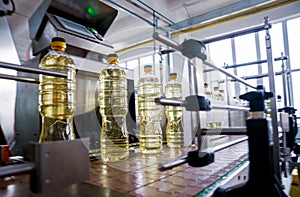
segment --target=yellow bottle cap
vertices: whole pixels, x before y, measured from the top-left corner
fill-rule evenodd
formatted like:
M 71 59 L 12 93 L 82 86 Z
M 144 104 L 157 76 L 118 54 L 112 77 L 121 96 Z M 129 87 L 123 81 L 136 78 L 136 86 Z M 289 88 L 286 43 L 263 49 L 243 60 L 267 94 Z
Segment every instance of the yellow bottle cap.
M 65 49 L 66 49 L 66 40 L 64 38 L 60 37 L 53 37 L 52 40 L 51 44 L 51 48 L 56 47 L 61 47 Z
M 170 73 L 170 75 L 169 75 L 171 80 L 176 80 L 177 78 L 177 73 Z
M 118 63 L 119 59 L 119 56 L 116 54 L 108 54 L 106 59 L 108 63 L 113 64 L 114 64 Z
M 152 70 L 152 65 L 145 65 L 144 67 L 144 71 L 147 72 L 151 72 Z

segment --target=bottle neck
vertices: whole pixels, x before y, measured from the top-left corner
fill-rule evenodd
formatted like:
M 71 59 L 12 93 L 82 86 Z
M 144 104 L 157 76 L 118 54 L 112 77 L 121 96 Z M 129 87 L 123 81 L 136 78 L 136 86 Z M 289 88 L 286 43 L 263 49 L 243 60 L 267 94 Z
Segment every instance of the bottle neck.
M 114 60 L 107 62 L 111 65 L 119 66 L 118 65 L 118 60 Z
M 145 71 L 145 75 L 153 75 L 153 72 L 151 71 Z
M 66 48 L 65 47 L 57 46 L 53 46 L 50 48 L 54 51 L 61 52 L 65 52 Z

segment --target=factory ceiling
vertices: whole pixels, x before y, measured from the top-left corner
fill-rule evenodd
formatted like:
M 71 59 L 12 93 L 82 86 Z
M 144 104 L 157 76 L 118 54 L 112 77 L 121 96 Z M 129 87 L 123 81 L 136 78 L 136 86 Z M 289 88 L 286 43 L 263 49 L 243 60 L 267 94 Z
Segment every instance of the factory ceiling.
M 217 0 L 213 1 L 209 0 L 124 0 L 103 0 L 101 1 L 118 10 L 118 14 L 111 26 L 103 37 L 113 46 L 115 51 L 120 51 L 139 43 L 152 39 L 154 28 L 166 34 L 171 34 L 180 32 L 197 27 L 202 24 L 208 23 L 219 18 L 230 17 L 234 16 L 238 17 L 240 15 L 234 13 L 244 14 L 248 12 L 257 12 L 264 4 L 264 8 L 280 3 L 288 2 L 286 1 L 262 0 Z M 11 15 L 7 17 L 15 43 L 21 62 L 26 61 L 26 56 L 31 49 L 31 41 L 29 37 L 29 29 L 28 20 L 38 7 L 42 0 L 14 0 L 16 11 Z

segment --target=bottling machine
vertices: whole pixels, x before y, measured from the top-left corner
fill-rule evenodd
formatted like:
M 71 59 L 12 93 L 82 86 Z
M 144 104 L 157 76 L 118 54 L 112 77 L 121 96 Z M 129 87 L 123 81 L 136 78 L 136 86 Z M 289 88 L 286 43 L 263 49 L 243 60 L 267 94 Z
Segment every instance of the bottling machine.
M 286 171 L 289 161 L 291 166 L 297 166 L 298 155 L 290 161 L 289 152 L 295 151 L 297 155 L 298 147 L 294 142 L 297 131 L 296 119 L 294 115 L 295 109 L 289 106 L 279 110 L 288 113 L 289 117 L 282 115 L 283 119 L 289 122 L 283 122 L 283 127 L 286 132 L 288 142 L 280 145 L 278 137 L 277 112 L 275 101 L 272 95 L 275 91 L 270 38 L 268 30 L 271 26 L 265 17 L 265 23 L 261 26 L 223 36 L 224 37 L 201 41 L 189 39 L 179 44 L 162 36 L 155 32 L 153 38 L 173 49 L 168 52 L 180 51 L 188 60 L 195 59 L 200 60 L 202 66 L 210 67 L 236 81 L 256 90 L 240 97 L 250 102 L 250 107 L 241 107 L 211 103 L 209 99 L 203 96 L 197 90 L 197 76 L 191 62 L 187 65 L 191 84 L 190 88 L 194 94 L 189 95 L 182 100 L 175 100 L 163 98 L 155 99 L 158 104 L 184 107 L 190 118 L 195 125 L 188 125 L 188 131 L 195 135 L 197 148 L 174 159 L 181 151 L 175 153 L 163 152 L 161 160 L 151 156 L 143 156 L 133 150 L 134 155 L 126 162 L 121 164 L 125 171 L 116 170 L 119 164 L 105 165 L 96 162 L 91 168 L 89 164 L 91 158 L 98 157 L 99 145 L 99 135 L 101 118 L 99 114 L 96 98 L 98 74 L 105 64 L 104 59 L 106 55 L 113 52 L 113 47 L 105 39 L 105 34 L 118 14 L 117 10 L 100 1 L 92 0 L 79 1 L 75 4 L 70 0 L 44 0 L 29 20 L 32 55 L 29 60 L 17 67 L 14 63 L 0 62 L 2 68 L 17 69 L 17 76 L 12 77 L 1 75 L 1 78 L 16 80 L 15 129 L 9 136 L 13 138 L 11 144 L 11 156 L 22 155 L 26 161 L 12 165 L 0 167 L 0 177 L 4 177 L 26 173 L 30 173 L 30 191 L 36 193 L 45 193 L 57 190 L 64 194 L 78 193 L 84 195 L 108 195 L 131 196 L 126 189 L 136 191 L 142 189 L 141 178 L 145 186 L 155 187 L 165 193 L 171 192 L 159 187 L 166 182 L 180 179 L 179 175 L 185 170 L 196 176 L 182 191 L 182 183 L 177 186 L 172 194 L 192 194 L 220 196 L 238 196 L 258 187 L 262 190 L 266 188 L 268 193 L 277 196 L 284 196 L 281 179 L 282 171 Z M 47 51 L 53 36 L 61 36 L 66 38 L 68 46 L 68 52 L 75 61 L 77 70 L 77 108 L 74 120 L 74 126 L 79 140 L 65 143 L 55 142 L 48 144 L 37 144 L 40 128 L 40 119 L 38 111 L 38 79 L 36 74 L 45 74 L 54 76 L 65 77 L 64 73 L 52 72 L 38 69 L 39 60 Z M 270 92 L 266 92 L 262 88 L 252 86 L 246 81 L 207 61 L 205 44 L 218 40 L 261 30 L 266 30 L 268 65 L 270 76 Z M 262 116 L 264 109 L 263 101 L 267 98 L 271 98 L 271 123 L 261 116 L 247 119 L 247 127 L 236 128 L 209 129 L 201 127 L 201 122 L 200 112 L 208 112 L 212 110 L 232 110 L 241 111 L 245 114 L 258 112 Z M 249 162 L 242 150 L 237 160 L 228 164 L 249 163 L 250 169 L 246 173 L 249 179 L 238 185 L 221 186 L 220 182 L 226 175 L 219 161 L 213 166 L 220 155 L 216 153 L 232 146 L 248 141 Z M 134 96 L 133 71 L 128 70 L 128 97 L 130 109 L 127 118 L 128 132 L 136 129 L 134 102 Z M 209 150 L 205 143 L 208 135 L 241 135 L 245 136 L 228 143 L 224 143 Z M 90 168 L 96 169 L 103 179 L 95 180 L 90 175 Z M 102 189 L 83 182 L 90 178 L 89 183 L 99 183 L 113 190 Z M 175 173 L 168 173 L 163 171 L 179 168 L 180 164 L 184 166 L 181 170 Z M 59 169 L 49 170 L 53 168 L 64 157 L 64 162 Z M 201 179 L 203 172 L 215 172 L 204 176 L 207 180 Z M 112 182 L 121 179 L 126 180 L 119 185 Z M 215 171 L 204 167 L 213 167 L 221 170 Z M 284 153 L 284 162 L 282 162 L 281 153 Z M 260 128 L 265 132 L 255 132 Z M 6 144 L 3 136 L 1 143 Z M 139 183 L 134 185 L 132 180 Z M 133 135 L 132 141 L 136 140 Z M 108 172 L 112 175 L 107 177 Z M 229 171 L 233 170 L 225 167 Z

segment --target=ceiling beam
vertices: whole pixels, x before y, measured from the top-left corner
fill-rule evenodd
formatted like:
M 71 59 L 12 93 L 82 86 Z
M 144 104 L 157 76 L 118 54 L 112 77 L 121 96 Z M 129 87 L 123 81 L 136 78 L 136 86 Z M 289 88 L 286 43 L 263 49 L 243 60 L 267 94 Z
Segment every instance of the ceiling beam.
M 170 32 L 174 32 L 190 28 L 191 27 L 196 26 L 200 24 L 211 20 L 215 20 L 216 18 L 220 18 L 220 17 L 235 13 L 235 12 L 239 12 L 243 10 L 255 7 L 264 4 L 272 2 L 278 2 L 278 0 L 241 0 L 240 2 L 234 3 L 225 7 L 211 11 L 207 13 L 195 16 L 191 18 L 173 24 L 169 26 L 170 30 Z

